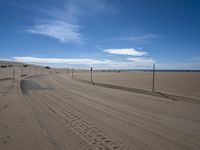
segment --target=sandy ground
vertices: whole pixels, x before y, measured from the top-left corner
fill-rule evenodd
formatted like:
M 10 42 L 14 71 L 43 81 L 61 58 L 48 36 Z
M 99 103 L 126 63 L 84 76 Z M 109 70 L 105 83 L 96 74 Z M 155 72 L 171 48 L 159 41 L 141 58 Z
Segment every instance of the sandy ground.
M 51 70 L 52 74 L 48 70 L 38 71 L 36 75 L 34 70 L 30 75 L 20 77 L 20 68 L 14 82 L 9 75 L 3 77 L 3 71 L 6 75 L 6 71 L 1 69 L 0 88 L 0 149 L 5 150 L 89 150 L 87 149 L 96 150 L 161 150 L 200 150 L 200 102 L 194 103 L 190 101 L 174 100 L 163 97 L 153 96 L 146 94 L 130 92 L 97 86 L 91 84 L 87 84 L 67 78 L 65 70 L 58 71 Z M 11 67 L 10 72 L 13 72 Z
M 198 72 L 156 72 L 155 75 L 155 91 L 158 91 L 167 93 L 171 93 L 180 95 L 189 96 L 200 98 L 200 73 Z M 143 89 L 152 90 L 152 73 L 150 72 L 124 72 L 118 73 L 114 72 L 93 72 L 93 81 L 96 82 L 105 83 L 123 86 L 128 87 Z M 75 73 L 75 78 L 77 79 L 90 80 L 90 72 L 79 72 Z

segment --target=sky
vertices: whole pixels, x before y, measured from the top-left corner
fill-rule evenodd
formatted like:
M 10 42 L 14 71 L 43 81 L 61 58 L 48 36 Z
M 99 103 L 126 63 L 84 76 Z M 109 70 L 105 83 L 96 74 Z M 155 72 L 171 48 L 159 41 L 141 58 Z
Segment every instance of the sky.
M 154 63 L 158 69 L 200 69 L 200 0 L 47 0 L 0 0 L 0 60 L 11 60 L 28 63 L 58 67 L 65 67 L 74 65 L 78 68 L 87 68 L 92 67 L 98 69 L 150 69 Z

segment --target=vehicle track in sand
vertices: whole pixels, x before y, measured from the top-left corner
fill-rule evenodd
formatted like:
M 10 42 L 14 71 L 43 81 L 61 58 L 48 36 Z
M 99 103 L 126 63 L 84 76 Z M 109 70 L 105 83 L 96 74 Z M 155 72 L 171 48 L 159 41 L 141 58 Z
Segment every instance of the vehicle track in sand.
M 86 96 L 85 98 L 84 93 L 80 94 L 82 95 L 77 94 L 76 90 L 70 89 L 70 87 L 64 86 L 61 85 L 65 83 L 63 82 L 59 82 L 59 79 L 57 79 L 53 81 L 55 86 L 57 81 L 57 86 L 62 88 L 59 91 L 60 98 L 61 97 L 67 97 L 66 91 L 75 97 L 75 99 L 71 98 L 70 104 L 74 104 L 76 106 L 80 105 L 79 106 L 80 109 L 82 104 L 83 105 L 85 104 L 79 101 L 77 100 L 82 98 L 87 105 L 91 104 L 90 107 L 93 108 L 91 107 L 101 110 L 101 112 L 112 116 L 112 118 L 117 118 L 117 119 L 132 125 L 141 130 L 148 132 L 153 135 L 157 135 L 157 136 L 159 140 L 163 139 L 170 144 L 170 143 L 174 143 L 174 145 L 185 147 L 187 150 L 187 146 L 190 145 L 188 148 L 191 146 L 192 147 L 199 147 L 200 145 L 194 143 L 198 143 L 198 141 L 195 141 L 188 139 L 188 136 L 194 136 L 189 133 L 189 132 L 186 134 L 187 131 L 180 130 L 179 127 L 182 126 L 186 129 L 188 127 L 184 127 L 184 124 L 181 125 L 181 124 L 174 126 L 174 122 L 170 122 L 170 121 L 154 115 L 150 117 L 151 112 L 150 114 L 146 114 L 139 111 L 136 115 L 132 113 L 126 113 L 129 111 L 125 111 L 122 109 L 115 109 L 114 107 L 110 107 L 101 103 L 101 101 L 99 98 L 99 102 L 93 100 Z M 148 122 L 148 127 L 144 124 Z M 174 117 L 171 115 L 170 113 L 170 117 Z M 186 141 L 187 145 L 184 145 Z M 77 103 L 74 102 L 78 101 Z M 58 96 L 57 99 L 59 99 Z
M 26 85 L 21 85 L 25 91 L 21 98 L 26 104 L 28 108 L 32 112 L 33 116 L 41 130 L 41 135 L 55 147 L 53 148 L 63 150 L 68 148 L 71 142 L 71 149 L 87 149 L 96 150 L 100 149 L 105 150 L 142 150 L 148 150 L 159 149 L 165 146 L 164 149 L 184 150 L 191 149 L 198 150 L 200 147 L 199 141 L 200 137 L 198 133 L 199 129 L 197 125 L 198 117 L 196 116 L 198 112 L 198 105 L 184 103 L 178 101 L 164 100 L 163 98 L 146 96 L 139 94 L 134 95 L 133 93 L 119 92 L 116 90 L 109 89 L 109 91 L 101 87 L 95 87 L 70 80 L 66 80 L 58 76 L 47 75 L 33 78 L 25 78 L 26 82 L 20 82 L 23 84 L 27 84 L 30 80 L 30 85 L 34 82 L 34 88 L 26 87 Z M 188 112 L 183 116 L 181 112 Z M 137 98 L 143 99 L 140 102 Z M 130 99 L 131 96 L 135 99 Z M 65 141 L 71 141 L 69 143 Z
M 65 129 L 69 131 L 69 130 L 72 131 L 75 136 L 76 137 L 82 139 L 87 146 L 92 148 L 89 149 L 114 150 L 125 150 L 132 149 L 117 141 L 105 134 L 102 130 L 97 127 L 93 125 L 88 121 L 79 116 L 77 112 L 81 111 L 78 108 L 74 107 L 71 106 L 73 105 L 67 105 L 67 103 L 63 106 L 55 102 L 54 98 L 49 97 L 51 96 L 43 95 L 37 95 L 39 93 L 35 92 L 37 96 L 45 98 L 36 106 L 43 105 L 42 107 L 44 107 L 44 106 L 54 113 L 62 122 L 64 122 Z M 31 97 L 27 96 L 26 97 L 25 101 L 37 101 L 37 100 Z M 25 90 L 26 86 L 23 85 L 23 89 Z M 52 135 L 46 135 L 48 137 Z M 32 105 L 34 104 L 30 104 L 28 105 Z M 41 127 L 44 125 L 40 125 Z M 43 131 L 46 132 L 48 131 Z

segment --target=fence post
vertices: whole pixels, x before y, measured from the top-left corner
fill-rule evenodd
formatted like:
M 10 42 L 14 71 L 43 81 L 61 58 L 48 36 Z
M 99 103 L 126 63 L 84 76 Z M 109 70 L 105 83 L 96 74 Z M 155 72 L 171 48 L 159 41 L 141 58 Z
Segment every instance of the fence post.
M 13 69 L 13 83 L 15 80 L 15 69 Z
M 68 63 L 67 65 L 67 78 L 69 73 L 68 67 Z
M 155 64 L 153 64 L 153 75 L 152 88 L 153 93 L 155 89 Z
M 21 78 L 23 75 L 23 68 L 21 68 Z
M 91 82 L 93 82 L 92 75 L 93 68 L 92 67 L 90 68 L 91 74 Z
M 93 68 L 91 66 L 90 70 L 91 74 L 91 82 L 94 86 L 93 77 Z
M 74 67 L 73 65 L 72 72 L 72 80 L 74 77 Z

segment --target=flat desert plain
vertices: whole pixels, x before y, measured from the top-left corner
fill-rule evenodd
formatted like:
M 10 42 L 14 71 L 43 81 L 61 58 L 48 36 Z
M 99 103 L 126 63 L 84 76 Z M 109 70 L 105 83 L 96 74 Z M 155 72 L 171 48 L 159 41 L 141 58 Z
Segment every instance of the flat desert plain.
M 200 150 L 200 94 L 199 73 L 171 73 L 156 74 L 160 84 L 156 83 L 156 90 L 181 95 L 178 99 L 162 95 L 151 94 L 151 83 L 150 74 L 140 73 L 134 78 L 132 73 L 109 73 L 99 75 L 94 73 L 94 80 L 103 83 L 128 87 L 139 88 L 141 92 L 136 92 L 124 89 L 115 89 L 111 86 L 107 87 L 84 83 L 77 80 L 89 78 L 89 72 L 82 75 L 75 71 L 74 80 L 69 74 L 68 77 L 65 69 L 42 69 L 41 67 L 31 66 L 21 69 L 20 65 L 7 68 L 0 68 L 0 149 L 3 150 Z M 15 68 L 15 78 L 13 82 L 13 68 Z M 148 89 L 150 92 L 145 92 Z

